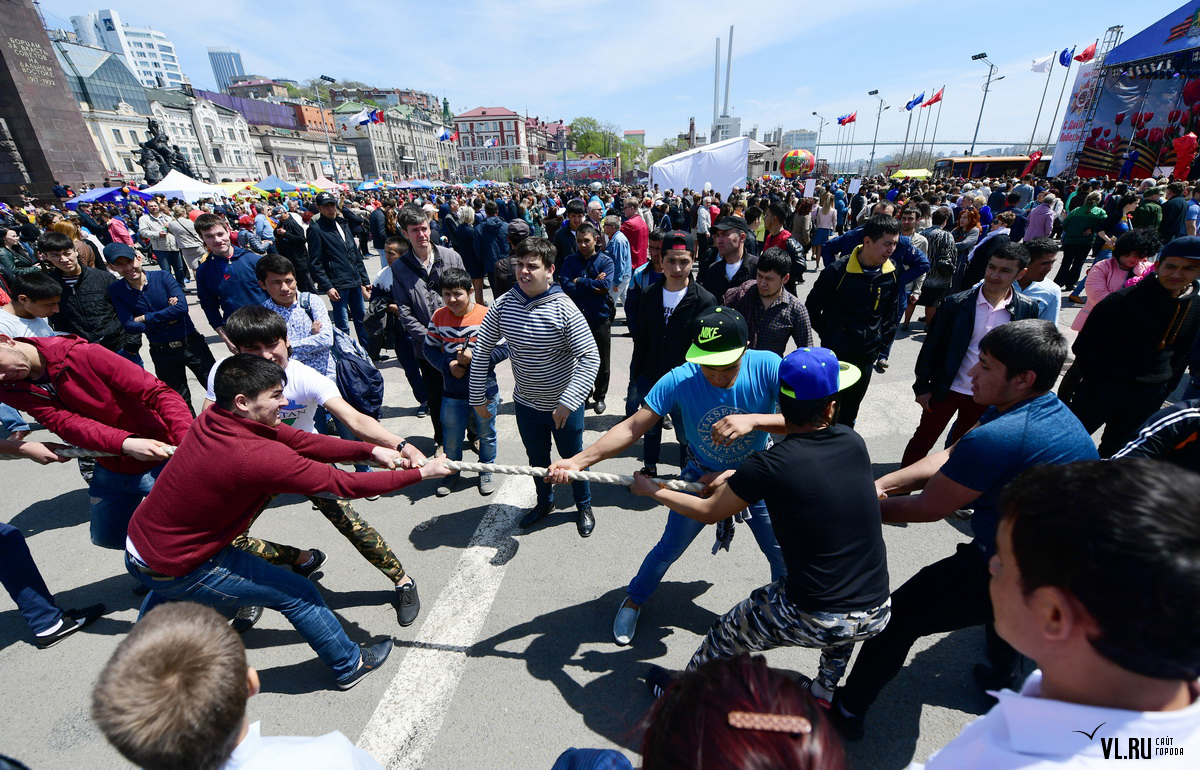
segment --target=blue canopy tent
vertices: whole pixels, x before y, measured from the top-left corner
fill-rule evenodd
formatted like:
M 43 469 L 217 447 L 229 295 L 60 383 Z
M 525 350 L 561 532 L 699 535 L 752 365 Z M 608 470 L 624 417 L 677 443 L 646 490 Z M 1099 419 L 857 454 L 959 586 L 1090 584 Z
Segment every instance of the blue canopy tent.
M 357 186 L 356 190 L 361 191 L 369 191 L 381 189 L 380 184 L 376 181 L 365 181 L 358 186 Z
M 435 186 L 428 180 L 419 178 L 412 181 L 411 184 L 412 188 L 417 189 L 431 189 Z
M 293 192 L 300 188 L 296 185 L 281 179 L 278 176 L 272 175 L 252 185 L 254 187 L 265 192 L 274 192 L 277 190 L 284 193 Z
M 124 193 L 120 187 L 112 188 L 97 188 L 77 196 L 65 202 L 66 208 L 75 210 L 80 202 L 109 203 L 123 204 L 131 200 L 143 202 L 151 200 L 152 196 L 142 192 L 134 187 L 129 187 L 129 193 Z

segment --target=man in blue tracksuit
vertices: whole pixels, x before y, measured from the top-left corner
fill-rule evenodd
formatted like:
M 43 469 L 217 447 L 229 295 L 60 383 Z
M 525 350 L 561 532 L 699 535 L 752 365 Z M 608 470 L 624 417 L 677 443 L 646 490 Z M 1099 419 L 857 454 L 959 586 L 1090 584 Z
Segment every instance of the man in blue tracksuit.
M 258 282 L 255 270 L 259 255 L 232 245 L 227 219 L 215 214 L 203 214 L 195 220 L 194 227 L 209 253 L 195 271 L 198 299 L 209 323 L 234 355 L 239 351 L 228 341 L 224 329 L 225 321 L 235 310 L 247 305 L 261 305 L 268 297 Z

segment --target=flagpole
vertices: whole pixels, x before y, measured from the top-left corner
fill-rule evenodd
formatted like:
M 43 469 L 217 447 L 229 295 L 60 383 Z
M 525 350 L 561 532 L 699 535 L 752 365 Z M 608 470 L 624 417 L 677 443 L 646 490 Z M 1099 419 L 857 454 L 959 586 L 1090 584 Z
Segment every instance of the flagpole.
M 935 121 L 934 134 L 931 140 L 930 149 L 931 155 L 935 155 L 936 136 L 940 122 L 940 115 L 944 99 L 944 85 L 942 88 L 943 95 L 943 99 L 938 101 L 938 115 Z
M 924 151 L 925 144 L 928 137 L 928 115 L 926 119 L 925 131 L 922 137 L 921 147 L 923 153 Z M 933 151 L 931 146 L 930 151 L 931 157 L 930 161 L 932 166 L 932 159 Z M 932 114 L 932 111 L 929 113 Z M 939 102 L 940 105 L 940 99 Z
M 908 113 L 908 121 L 906 129 L 906 136 L 902 148 L 902 152 L 900 158 L 900 164 L 903 166 L 907 151 L 907 147 L 909 132 L 911 128 L 911 121 L 913 105 L 912 105 L 911 100 L 906 106 Z M 912 98 L 915 99 L 916 95 Z
M 1071 67 L 1071 63 L 1072 59 L 1068 59 L 1068 63 L 1062 87 L 1060 91 L 1060 95 L 1051 123 L 1051 127 L 1045 144 L 1042 149 L 1044 153 L 1048 151 L 1051 138 L 1055 137 L 1057 116 L 1060 109 Z
M 920 162 L 920 151 L 916 150 L 917 146 L 917 137 L 920 132 L 921 123 L 923 111 L 923 105 L 918 107 L 917 118 L 917 129 L 913 135 L 913 143 L 915 159 L 916 164 Z
M 1052 52 L 1042 98 L 1040 103 L 1039 108 L 1027 150 L 1027 154 L 1031 154 L 1036 133 L 1036 129 L 1044 106 L 1044 102 L 1053 71 L 1053 62 L 1054 53 Z
M 857 119 L 856 113 L 852 125 L 851 131 L 850 156 L 849 161 L 851 165 L 851 173 L 853 173 L 853 160 L 852 156 L 855 138 L 856 136 Z

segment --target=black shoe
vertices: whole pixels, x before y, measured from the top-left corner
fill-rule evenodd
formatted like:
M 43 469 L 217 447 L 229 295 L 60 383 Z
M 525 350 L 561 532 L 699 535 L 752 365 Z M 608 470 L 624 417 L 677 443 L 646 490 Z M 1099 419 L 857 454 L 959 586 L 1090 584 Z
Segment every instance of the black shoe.
M 577 531 L 581 537 L 586 538 L 592 534 L 595 526 L 595 519 L 592 510 L 590 506 L 579 508 L 577 516 Z
M 422 403 L 417 407 L 416 417 L 425 417 L 429 415 L 429 407 L 428 403 Z
M 345 691 L 350 689 L 360 682 L 363 678 L 383 665 L 393 648 L 394 643 L 390 638 L 382 642 L 372 645 L 360 645 L 361 662 L 358 668 L 352 672 L 336 680 L 338 689 Z
M 296 574 L 306 578 L 310 578 L 320 570 L 323 565 L 327 562 L 328 558 L 325 553 L 317 549 L 311 549 L 312 557 L 312 563 L 307 566 L 292 565 L 292 571 Z
M 594 407 L 594 411 L 597 415 L 602 414 L 606 411 L 606 402 L 602 399 L 598 399 L 595 403 Z
M 230 622 L 230 626 L 236 633 L 241 634 L 253 627 L 262 617 L 264 613 L 263 607 L 259 606 L 242 606 L 238 611 L 234 619 Z
M 640 469 L 640 473 L 649 477 L 654 478 L 658 478 L 658 471 L 656 466 L 647 465 Z
M 64 610 L 61 620 L 61 625 L 58 630 L 48 635 L 35 637 L 35 643 L 39 649 L 48 649 L 56 645 L 64 639 L 100 618 L 106 611 L 105 605 L 97 604 L 85 608 Z
M 857 741 L 862 739 L 865 733 L 865 716 L 859 715 L 846 715 L 842 710 L 838 693 L 835 693 L 831 707 L 827 714 L 834 726 L 841 734 L 844 740 L 851 741 Z
M 877 373 L 882 374 L 886 372 L 889 366 L 887 359 L 879 359 L 874 363 L 873 367 Z
M 519 526 L 522 530 L 531 527 L 547 515 L 553 510 L 553 500 L 543 504 L 538 504 L 520 520 Z
M 397 619 L 400 626 L 406 627 L 412 624 L 418 616 L 420 609 L 420 602 L 416 583 L 413 581 L 395 588 L 393 600 L 397 613 Z
M 676 679 L 669 671 L 662 667 L 652 664 L 645 677 L 645 681 L 653 697 L 658 698 L 662 697 Z

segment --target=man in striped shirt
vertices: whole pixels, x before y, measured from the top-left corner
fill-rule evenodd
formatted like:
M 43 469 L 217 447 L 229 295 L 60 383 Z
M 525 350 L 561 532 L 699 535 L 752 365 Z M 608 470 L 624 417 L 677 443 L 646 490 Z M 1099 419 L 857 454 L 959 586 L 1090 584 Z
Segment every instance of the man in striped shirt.
M 507 340 L 515 383 L 514 397 L 518 429 L 531 466 L 549 466 L 551 438 L 564 458 L 582 452 L 585 403 L 599 368 L 599 352 L 586 320 L 570 298 L 553 282 L 555 246 L 546 239 L 531 237 L 522 242 L 512 260 L 518 285 L 495 301 L 484 318 L 470 366 L 469 401 L 483 420 L 493 417 L 487 405 L 486 385 L 491 353 L 502 337 Z M 577 529 L 581 537 L 589 537 L 594 527 L 589 482 L 573 482 L 572 490 L 577 509 Z M 553 510 L 553 487 L 541 480 L 537 482 L 537 504 L 520 522 L 521 528 L 529 528 Z

